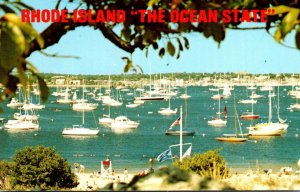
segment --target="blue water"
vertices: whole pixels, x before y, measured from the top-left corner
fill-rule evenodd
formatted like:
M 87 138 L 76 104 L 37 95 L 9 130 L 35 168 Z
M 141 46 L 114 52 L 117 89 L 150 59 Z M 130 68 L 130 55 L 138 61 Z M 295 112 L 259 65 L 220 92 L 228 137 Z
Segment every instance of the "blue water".
M 82 113 L 72 111 L 71 105 L 57 104 L 55 96 L 50 96 L 45 109 L 39 111 L 40 117 L 40 129 L 36 131 L 10 132 L 4 129 L 0 130 L 1 160 L 11 160 L 16 151 L 27 146 L 43 145 L 52 147 L 71 163 L 77 162 L 84 165 L 90 171 L 98 171 L 100 167 L 100 161 L 109 156 L 116 171 L 126 168 L 133 171 L 143 170 L 148 167 L 148 161 L 150 157 L 155 157 L 160 153 L 167 149 L 170 145 L 179 143 L 179 137 L 173 136 L 166 136 L 164 132 L 179 116 L 179 110 L 178 115 L 170 116 L 162 116 L 157 113 L 160 107 L 168 107 L 168 101 L 158 101 L 148 102 L 137 108 L 126 108 L 124 103 L 122 107 L 111 107 L 111 116 L 127 115 L 130 119 L 139 121 L 140 125 L 136 130 L 122 134 L 116 134 L 110 129 L 97 124 L 99 117 L 108 113 L 107 107 L 100 104 L 94 112 L 85 112 L 85 118 L 86 125 L 92 127 L 98 126 L 100 134 L 94 137 L 66 137 L 61 134 L 64 128 L 81 123 Z M 229 118 L 226 127 L 216 128 L 207 125 L 207 121 L 216 114 L 218 107 L 218 102 L 210 99 L 213 93 L 208 91 L 209 87 L 189 87 L 187 93 L 193 97 L 187 100 L 176 98 L 171 99 L 172 108 L 182 106 L 185 114 L 187 108 L 187 116 L 183 122 L 184 126 L 197 132 L 194 137 L 184 136 L 184 142 L 191 142 L 193 146 L 192 153 L 202 153 L 211 149 L 222 148 L 221 153 L 231 167 L 255 168 L 257 160 L 262 167 L 278 167 L 282 165 L 291 165 L 296 168 L 299 157 L 299 151 L 300 137 L 298 137 L 300 124 L 299 111 L 291 112 L 285 108 L 296 101 L 286 94 L 292 87 L 280 87 L 280 114 L 283 119 L 287 119 L 289 124 L 288 132 L 281 137 L 254 138 L 257 142 L 248 142 L 235 144 L 218 142 L 214 139 L 224 133 L 234 133 L 233 103 L 233 97 L 221 101 L 222 111 L 226 103 Z M 259 99 L 253 110 L 261 116 L 260 120 L 252 121 L 241 120 L 243 132 L 247 133 L 246 126 L 259 122 L 266 122 L 268 117 L 268 93 L 257 90 L 257 94 L 261 94 L 266 97 Z M 237 101 L 241 99 L 246 99 L 250 92 L 244 87 L 235 87 L 234 93 Z M 4 111 L 0 116 L 12 120 L 12 114 L 19 110 L 6 108 L 6 102 L 1 104 Z M 239 114 L 247 110 L 251 110 L 251 104 L 237 104 L 237 110 Z M 273 105 L 273 119 L 276 120 L 276 108 L 277 98 Z M 171 160 L 161 163 L 155 162 L 154 167 L 170 164 Z M 133 97 L 123 94 L 125 103 L 132 101 Z M 80 90 L 77 95 L 80 99 Z M 180 89 L 180 95 L 184 90 Z

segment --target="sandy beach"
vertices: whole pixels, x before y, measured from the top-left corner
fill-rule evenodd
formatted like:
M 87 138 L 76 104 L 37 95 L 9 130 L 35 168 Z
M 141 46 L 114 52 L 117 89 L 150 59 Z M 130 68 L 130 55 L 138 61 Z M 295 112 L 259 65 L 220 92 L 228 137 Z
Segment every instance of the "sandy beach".
M 123 174 L 125 173 L 117 173 L 110 177 L 101 177 L 101 175 L 97 173 L 76 173 L 77 177 L 78 175 L 79 185 L 75 188 L 72 190 L 95 190 L 103 188 L 108 184 L 111 183 L 117 184 L 121 182 L 123 183 L 127 183 L 130 182 L 134 175 L 129 173 L 127 177 Z
M 234 189 L 239 190 L 300 190 L 300 175 L 295 172 L 287 174 L 279 172 L 270 173 L 268 174 L 263 171 L 258 172 L 254 172 L 251 170 L 245 170 L 244 173 L 231 174 L 229 178 L 221 180 L 222 183 Z M 117 173 L 113 176 L 109 178 L 103 178 L 97 173 L 75 173 L 78 177 L 79 181 L 79 185 L 72 190 L 76 191 L 87 190 L 98 190 L 104 188 L 107 184 L 112 183 L 115 187 L 119 183 L 129 183 L 135 174 L 129 173 L 127 178 L 123 173 Z M 150 176 L 147 182 L 143 182 L 140 186 L 141 186 L 140 190 L 155 190 L 162 189 L 166 187 L 169 189 L 178 190 L 177 185 L 171 186 L 162 186 L 157 181 L 150 185 L 142 186 L 146 183 L 152 183 L 153 178 Z M 190 185 L 184 185 L 187 186 L 183 189 L 190 190 L 194 190 L 193 186 L 187 187 Z M 211 186 L 213 190 L 218 189 L 218 184 L 215 186 Z

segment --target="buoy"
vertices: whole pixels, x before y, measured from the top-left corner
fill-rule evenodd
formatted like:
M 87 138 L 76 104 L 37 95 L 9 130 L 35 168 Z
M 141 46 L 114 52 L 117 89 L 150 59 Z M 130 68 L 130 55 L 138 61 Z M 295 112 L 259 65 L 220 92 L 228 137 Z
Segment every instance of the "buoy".
M 295 134 L 296 137 L 298 137 L 298 134 Z
M 103 138 L 105 134 L 102 134 Z
M 35 133 L 34 136 L 37 136 L 39 134 Z
M 205 133 L 202 133 L 203 138 L 205 135 Z

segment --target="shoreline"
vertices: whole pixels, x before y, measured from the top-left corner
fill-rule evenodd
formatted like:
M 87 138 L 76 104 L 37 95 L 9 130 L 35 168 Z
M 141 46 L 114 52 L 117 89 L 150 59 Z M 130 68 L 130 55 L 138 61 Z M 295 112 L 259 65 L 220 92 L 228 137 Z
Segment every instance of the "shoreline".
M 230 172 L 230 176 L 228 178 L 219 180 L 223 183 L 232 187 L 237 190 L 291 190 L 300 189 L 300 171 L 295 170 L 291 172 L 281 172 L 274 169 L 267 173 L 266 170 L 262 169 L 257 170 L 244 168 L 245 169 L 240 169 L 239 173 Z M 111 177 L 103 177 L 99 174 L 94 172 L 85 172 L 83 173 L 75 173 L 78 177 L 79 185 L 75 188 L 72 189 L 72 191 L 85 190 L 97 190 L 102 189 L 109 184 L 116 186 L 120 183 L 124 183 L 128 184 L 137 173 L 129 172 L 127 177 L 123 172 L 118 172 L 114 173 Z M 155 189 L 156 185 L 152 187 Z M 174 188 L 173 190 L 179 190 Z M 273 167 L 270 168 L 273 169 Z

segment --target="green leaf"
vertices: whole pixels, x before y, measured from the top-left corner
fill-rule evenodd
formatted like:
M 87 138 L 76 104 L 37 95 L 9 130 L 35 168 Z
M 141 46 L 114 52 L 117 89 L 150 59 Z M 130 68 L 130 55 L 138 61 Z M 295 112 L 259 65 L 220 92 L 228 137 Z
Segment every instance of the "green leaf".
M 10 72 L 13 68 L 21 65 L 22 61 L 22 56 L 26 48 L 26 43 L 25 38 L 20 28 L 12 23 L 10 22 L 5 22 L 7 23 L 3 24 L 0 36 L 0 67 L 8 72 Z
M 275 41 L 279 43 L 281 41 L 282 37 L 282 35 L 280 27 L 279 26 L 275 32 L 274 37 Z
M 12 23 L 20 28 L 24 36 L 27 40 L 29 43 L 32 39 L 36 39 L 37 43 L 39 44 L 40 48 L 43 48 L 44 46 L 44 41 L 42 37 L 39 34 L 32 26 L 30 23 L 28 23 L 22 22 L 19 16 L 15 14 L 9 13 L 7 13 L 2 17 L 3 19 L 8 21 Z
M 7 70 L 4 70 L 0 65 L 0 84 L 5 85 L 6 85 L 6 84 L 8 80 L 8 75 L 6 71 Z
M 23 66 L 19 66 L 18 68 L 17 66 L 17 69 L 19 80 L 22 86 L 22 91 L 25 93 L 26 93 L 27 84 L 27 80 L 24 68 Z M 26 100 L 27 98 L 27 94 L 25 94 L 25 96 Z
M 11 93 L 15 93 L 17 89 L 17 85 L 20 81 L 18 80 L 20 79 L 12 75 L 8 75 L 8 80 L 5 86 L 8 90 L 9 88 L 9 92 Z
M 185 48 L 188 49 L 189 49 L 189 42 L 187 38 L 185 37 L 183 37 L 184 41 Z
M 300 26 L 299 26 L 296 33 L 295 38 L 296 47 L 300 50 Z
M 183 51 L 183 46 L 179 38 L 177 38 L 176 37 L 178 44 L 179 48 L 178 46 L 179 50 L 179 51 Z
M 132 61 L 130 60 L 128 60 L 127 63 L 124 68 L 124 72 L 127 73 L 133 66 Z
M 159 51 L 159 56 L 162 58 L 164 56 L 165 52 L 165 48 L 161 48 Z
M 176 49 L 175 48 L 171 41 L 168 41 L 167 45 L 167 49 L 168 53 L 172 56 L 176 55 L 175 54 Z
M 279 5 L 281 6 L 277 6 L 270 8 L 272 9 L 276 12 L 274 13 L 275 15 L 285 13 L 290 11 L 291 9 L 292 8 L 284 5 Z
M 149 0 L 147 6 L 149 7 L 153 7 L 151 6 L 156 5 L 161 1 L 159 0 Z
M 177 59 L 181 58 L 180 57 L 180 52 L 179 50 L 176 58 Z
M 219 43 L 225 39 L 225 26 L 224 28 L 223 24 L 216 23 L 212 23 L 211 28 L 212 26 L 212 32 L 213 32 L 212 34 L 215 41 Z
M 286 34 L 290 32 L 294 27 L 296 24 L 296 22 L 300 12 L 300 9 L 292 8 L 294 9 L 291 9 L 287 15 L 286 15 L 282 21 L 281 27 L 282 31 L 282 34 L 283 38 L 284 38 Z
M 36 78 L 37 76 L 39 87 L 41 100 L 44 102 L 46 102 L 48 98 L 49 92 L 48 86 L 47 85 L 43 78 L 38 74 L 35 74 Z
M 158 49 L 158 45 L 155 41 L 152 45 L 152 46 L 154 50 Z

